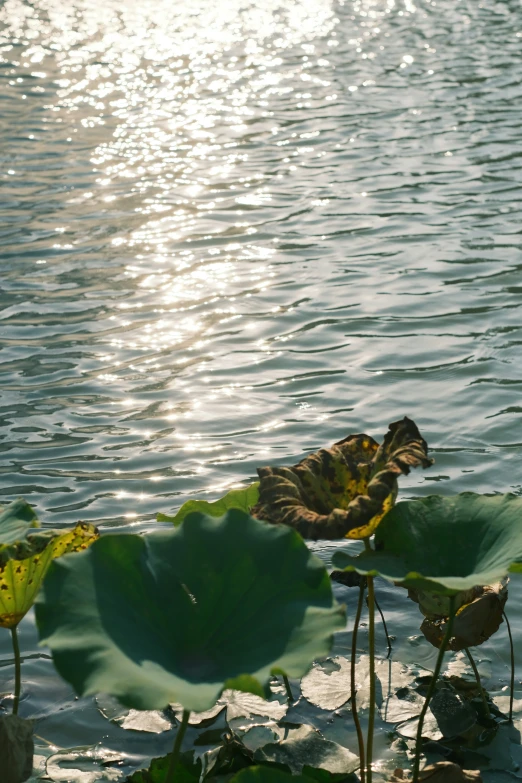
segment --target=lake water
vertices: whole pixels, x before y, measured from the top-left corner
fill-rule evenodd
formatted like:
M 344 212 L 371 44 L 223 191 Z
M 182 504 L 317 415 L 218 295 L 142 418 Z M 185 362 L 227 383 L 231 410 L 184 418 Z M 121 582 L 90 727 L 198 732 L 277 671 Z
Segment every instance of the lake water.
M 522 493 L 521 362 L 522 7 L 519 1 L 431 0 L 266 0 L 256 3 L 245 0 L 70 0 L 4 0 L 0 7 L 0 238 L 0 497 L 5 503 L 21 495 L 36 506 L 44 525 L 61 526 L 83 519 L 107 529 L 140 530 L 151 526 L 158 511 L 171 511 L 192 495 L 212 497 L 255 477 L 258 465 L 294 463 L 310 451 L 358 431 L 381 438 L 390 422 L 406 414 L 418 422 L 437 464 L 402 481 L 402 497 L 465 491 Z M 110 729 L 91 707 L 74 705 L 40 649 L 29 617 L 22 626 L 27 690 L 21 714 L 45 714 L 46 738 L 66 746 L 98 741 Z M 12 677 L 8 632 L 0 635 L 0 666 Z M 494 669 L 499 682 L 505 675 L 504 658 Z

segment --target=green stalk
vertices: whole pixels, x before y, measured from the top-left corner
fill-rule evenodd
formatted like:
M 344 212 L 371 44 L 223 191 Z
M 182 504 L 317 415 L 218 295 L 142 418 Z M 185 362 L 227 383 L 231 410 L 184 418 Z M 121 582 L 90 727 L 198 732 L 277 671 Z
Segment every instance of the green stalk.
M 283 679 L 287 695 L 288 701 L 290 704 L 293 703 L 293 696 L 289 680 L 287 676 L 283 674 Z
M 359 596 L 352 637 L 350 676 L 351 680 L 351 709 L 354 723 L 356 730 L 358 742 L 360 761 L 360 783 L 365 783 L 365 751 L 363 734 L 357 711 L 356 698 L 355 669 L 357 650 L 357 635 L 362 611 L 365 588 L 365 584 L 362 579 L 359 589 Z
M 372 783 L 373 736 L 374 732 L 375 716 L 375 633 L 375 611 L 374 588 L 374 581 L 373 577 L 367 576 L 368 592 L 369 632 L 370 694 L 369 695 L 370 700 L 366 751 L 367 783 Z
M 444 638 L 440 647 L 435 667 L 423 707 L 420 714 L 416 738 L 415 757 L 412 783 L 418 783 L 419 776 L 420 756 L 422 740 L 422 732 L 425 716 L 429 706 L 430 701 L 434 692 L 437 680 L 439 676 L 445 651 L 450 641 L 453 628 L 453 623 L 455 615 L 455 596 L 450 596 L 449 599 L 450 608 L 446 631 Z
M 510 625 L 505 611 L 503 611 L 503 616 L 506 623 L 507 628 L 509 637 L 510 645 L 511 676 L 510 685 L 510 697 L 509 718 L 509 722 L 512 723 L 513 717 L 514 687 L 515 689 L 515 671 L 514 648 L 512 635 Z
M 190 715 L 190 711 L 186 710 L 183 710 L 182 720 L 176 735 L 173 750 L 171 755 L 168 769 L 165 778 L 164 783 L 175 783 L 175 775 L 180 753 L 182 743 L 188 723 Z
M 473 658 L 468 648 L 464 648 L 474 673 L 479 689 L 480 694 L 482 699 L 485 710 L 486 717 L 490 718 L 491 716 L 485 692 L 481 684 L 480 676 L 477 667 Z
M 390 639 L 384 615 L 380 606 L 375 596 L 374 598 L 375 605 L 380 615 L 387 642 L 387 647 L 388 651 L 386 657 L 389 658 L 391 654 L 392 650 L 391 640 Z
M 11 628 L 12 641 L 15 663 L 15 687 L 13 707 L 12 714 L 17 716 L 21 691 L 21 660 L 19 643 L 17 631 L 17 625 Z

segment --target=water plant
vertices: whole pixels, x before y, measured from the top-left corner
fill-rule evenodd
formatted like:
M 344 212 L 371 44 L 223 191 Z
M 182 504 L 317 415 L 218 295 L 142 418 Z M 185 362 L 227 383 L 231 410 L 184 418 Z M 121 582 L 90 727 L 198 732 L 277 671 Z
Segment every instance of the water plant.
M 335 564 L 367 576 L 381 576 L 392 582 L 425 594 L 440 596 L 447 601 L 447 620 L 435 667 L 418 723 L 413 774 L 414 783 L 418 782 L 423 723 L 441 668 L 444 652 L 450 646 L 459 599 L 463 592 L 473 590 L 478 585 L 490 585 L 503 579 L 509 572 L 522 572 L 522 528 L 519 521 L 522 511 L 522 498 L 510 494 L 489 496 L 472 493 L 464 493 L 451 497 L 432 496 L 419 500 L 399 503 L 384 518 L 375 535 L 376 550 L 367 550 L 355 557 L 340 551 L 334 557 Z
M 274 526 L 258 520 L 235 508 L 216 519 L 195 511 L 179 526 L 143 535 L 106 535 L 85 552 L 63 558 L 52 565 L 36 605 L 36 617 L 42 643 L 50 647 L 56 668 L 80 696 L 102 692 L 116 696 L 123 704 L 136 709 L 159 709 L 174 701 L 183 705 L 183 714 L 165 780 L 173 782 L 183 737 L 191 712 L 209 709 L 226 687 L 264 696 L 271 675 L 302 676 L 315 658 L 329 653 L 333 632 L 345 626 L 345 609 L 334 601 L 326 567 L 308 550 L 298 533 L 285 526 Z
M 57 530 L 42 530 L 37 516 L 32 507 L 22 499 L 18 499 L 7 506 L 0 514 L 0 626 L 10 630 L 15 660 L 15 689 L 12 713 L 17 715 L 21 689 L 21 659 L 17 633 L 18 625 L 33 604 L 52 560 L 66 553 L 85 549 L 99 536 L 95 526 L 80 522 L 73 529 Z
M 427 444 L 413 421 L 406 417 L 401 420 L 391 423 L 381 445 L 366 434 L 351 435 L 335 444 L 329 449 L 322 449 L 310 455 L 293 467 L 265 467 L 258 470 L 260 480 L 258 505 L 251 512 L 260 519 L 286 524 L 298 530 L 304 538 L 347 539 L 363 540 L 366 550 L 371 551 L 370 539 L 387 513 L 393 506 L 397 497 L 399 476 L 409 473 L 412 467 L 429 467 L 433 462 L 427 455 Z M 351 702 L 353 718 L 357 733 L 361 766 L 361 781 L 371 783 L 375 710 L 375 597 L 373 576 L 370 572 L 365 582 L 361 581 L 352 641 Z M 357 709 L 355 683 L 355 657 L 357 646 L 357 632 L 361 614 L 365 588 L 368 592 L 370 675 L 370 706 L 366 750 Z

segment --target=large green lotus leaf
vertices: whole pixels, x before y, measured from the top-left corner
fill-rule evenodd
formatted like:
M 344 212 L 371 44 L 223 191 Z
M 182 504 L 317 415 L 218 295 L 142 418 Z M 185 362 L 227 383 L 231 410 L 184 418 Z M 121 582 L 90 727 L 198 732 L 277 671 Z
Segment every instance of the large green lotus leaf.
M 386 515 L 376 533 L 375 540 L 376 551 L 366 551 L 354 558 L 343 552 L 336 553 L 333 559 L 334 565 L 366 575 L 378 575 L 406 587 L 450 595 L 481 585 L 490 585 L 502 579 L 510 571 L 522 571 L 522 547 L 522 498 L 511 494 L 488 496 L 468 492 L 449 497 L 431 496 L 418 500 L 399 503 Z
M 238 508 L 248 513 L 253 506 L 258 502 L 259 496 L 259 482 L 255 482 L 247 487 L 229 491 L 226 495 L 213 502 L 202 500 L 192 499 L 185 502 L 181 507 L 176 514 L 172 516 L 161 513 L 157 514 L 157 522 L 168 522 L 178 526 L 191 512 L 200 512 L 215 517 L 222 517 L 230 508 Z
M 19 498 L 0 511 L 0 553 L 5 546 L 12 544 L 23 537 L 32 528 L 39 527 L 39 521 L 32 507 L 23 499 Z
M 11 628 L 17 625 L 32 606 L 52 560 L 66 553 L 79 551 L 88 547 L 98 536 L 98 531 L 92 524 L 79 523 L 72 529 L 63 531 L 55 530 L 40 530 L 34 533 L 27 533 L 25 538 L 0 547 L 0 627 Z
M 258 470 L 260 478 L 259 502 L 252 512 L 257 518 L 294 527 L 305 538 L 316 539 L 365 538 L 373 534 L 384 515 L 394 504 L 398 489 L 397 477 L 408 473 L 412 467 L 427 467 L 433 463 L 427 456 L 427 446 L 413 421 L 406 417 L 389 425 L 389 430 L 380 446 L 368 434 L 351 435 L 327 449 L 322 449 L 310 455 L 293 467 L 265 467 Z
M 159 709 L 175 701 L 190 710 L 205 711 L 213 705 L 225 687 L 262 695 L 271 674 L 284 672 L 291 677 L 302 677 L 316 657 L 327 655 L 334 631 L 345 626 L 344 608 L 336 604 L 325 567 L 308 549 L 298 534 L 284 526 L 273 526 L 257 520 L 234 508 L 218 520 L 199 513 L 192 513 L 181 526 L 145 535 L 106 535 L 83 553 L 53 562 L 36 605 L 36 616 L 42 642 L 51 648 L 56 668 L 81 696 L 105 691 L 133 709 Z

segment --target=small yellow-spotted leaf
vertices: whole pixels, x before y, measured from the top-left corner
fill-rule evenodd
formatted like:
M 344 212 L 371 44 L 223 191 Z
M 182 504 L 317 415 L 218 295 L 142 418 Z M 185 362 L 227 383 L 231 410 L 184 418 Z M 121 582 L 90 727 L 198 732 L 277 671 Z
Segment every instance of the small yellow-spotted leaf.
M 5 509 L 0 516 L 0 627 L 11 628 L 17 625 L 31 607 L 52 560 L 64 554 L 85 549 L 99 537 L 97 529 L 92 524 L 78 523 L 73 529 L 61 530 L 39 530 L 32 532 L 39 524 L 36 516 L 29 505 L 22 500 L 17 500 Z M 19 538 L 14 538 L 15 531 Z

